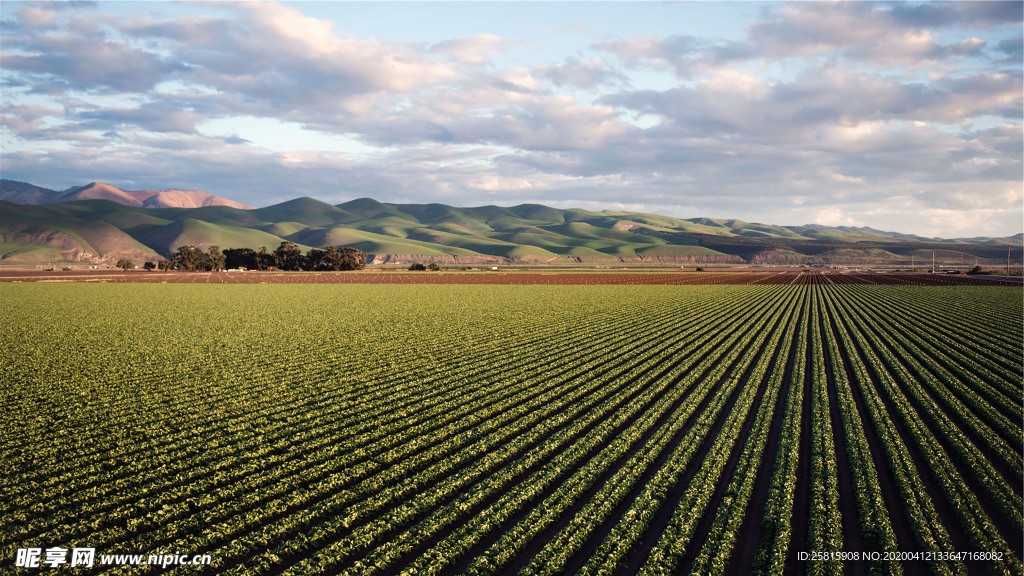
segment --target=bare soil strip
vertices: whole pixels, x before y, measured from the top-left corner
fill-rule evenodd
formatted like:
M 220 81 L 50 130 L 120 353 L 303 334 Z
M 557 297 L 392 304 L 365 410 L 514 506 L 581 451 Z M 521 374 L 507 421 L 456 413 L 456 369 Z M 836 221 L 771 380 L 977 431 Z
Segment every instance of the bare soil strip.
M 579 512 L 601 487 L 663 427 L 682 404 L 690 399 L 693 388 L 679 398 L 638 441 L 612 465 L 608 467 L 594 485 L 580 496 L 572 507 L 566 510 L 559 520 L 535 536 L 519 556 L 517 562 L 505 569 L 511 572 L 516 572 L 526 565 L 552 538 L 568 525 L 575 514 Z M 500 539 L 504 532 L 518 523 L 529 514 L 530 509 L 522 509 L 507 521 L 496 527 L 489 536 L 477 544 L 446 573 L 451 574 L 460 574 L 466 570 L 473 559 Z M 693 356 L 684 355 L 660 372 L 666 373 L 685 360 L 693 365 L 700 365 L 713 351 L 706 347 L 702 352 Z M 641 486 L 651 477 L 669 455 L 667 449 L 640 478 L 636 485 Z M 724 333 L 724 339 L 729 337 L 741 328 L 741 324 L 724 321 L 719 326 L 723 326 L 714 334 Z M 690 428 L 688 421 L 669 445 L 674 447 Z M 540 494 L 536 501 L 541 502 L 559 487 L 553 484 Z M 610 517 L 620 517 L 629 503 L 628 499 L 614 510 Z M 698 416 L 712 396 L 707 396 L 701 402 L 701 407 L 690 417 L 690 422 Z M 582 463 L 568 472 L 570 476 L 584 464 Z M 727 331 L 725 326 L 732 326 Z M 742 314 L 741 310 L 735 314 Z
M 830 349 L 827 345 L 823 347 L 829 406 L 832 430 L 836 432 L 834 436 L 837 462 L 840 514 L 842 521 L 843 547 L 845 551 L 864 552 L 872 548 L 863 539 L 859 526 L 854 482 L 852 475 L 846 437 L 842 420 L 839 414 L 839 401 L 836 386 L 836 379 L 833 369 L 834 365 Z M 850 575 L 868 574 L 868 562 L 854 562 L 844 565 Z M 820 303 L 819 325 L 815 327 L 823 335 L 826 331 L 826 312 Z
M 875 426 L 869 425 L 873 421 L 862 397 L 860 387 L 852 384 L 856 377 L 851 368 L 851 352 L 847 347 L 853 344 L 839 337 L 839 350 L 847 376 L 847 381 L 851 383 L 851 390 L 861 421 L 865 423 L 864 429 L 881 487 L 881 492 L 896 539 L 900 550 L 914 550 L 919 547 L 912 526 L 905 512 L 893 472 L 890 468 L 886 458 L 882 440 Z M 902 565 L 908 573 L 927 572 L 929 567 L 922 561 L 907 561 Z M 837 336 L 841 334 L 837 325 L 838 320 L 829 310 L 827 315 L 832 332 Z
M 736 546 L 726 567 L 726 574 L 752 574 L 756 553 L 764 540 L 764 530 L 762 526 L 763 515 L 771 489 L 773 470 L 779 449 L 787 405 L 791 388 L 790 384 L 797 353 L 795 346 L 791 346 L 785 364 L 782 380 L 782 389 L 779 393 L 771 426 L 758 470 L 758 478 L 748 505 L 748 509 L 740 528 Z M 806 303 L 801 303 L 794 310 L 793 314 L 798 319 Z M 794 330 L 797 323 L 794 319 L 790 324 Z
M 923 392 L 931 398 L 957 428 L 950 430 L 942 429 L 936 418 L 928 416 L 926 409 L 914 395 L 905 393 L 905 398 L 920 417 L 929 433 L 936 438 L 961 477 L 968 479 L 972 477 L 970 464 L 957 455 L 948 434 L 956 434 L 967 438 L 970 445 L 984 446 L 984 440 L 977 437 L 959 421 L 961 410 L 951 410 L 926 387 L 918 385 Z M 1000 504 L 989 490 L 979 488 L 974 491 L 982 507 L 1007 542 L 1020 542 L 1024 536 L 1019 525 L 1004 516 L 1000 510 Z M 893 351 L 899 365 L 913 374 L 922 373 L 916 367 L 910 366 L 905 358 L 906 351 L 897 346 Z M 878 335 L 878 330 L 865 322 L 860 324 L 863 330 Z M 985 458 L 998 470 L 999 458 Z M 984 450 L 979 449 L 984 455 Z
M 750 376 L 757 364 L 763 357 L 765 350 L 762 348 L 747 366 L 722 408 L 716 420 L 704 438 L 700 440 L 701 444 L 671 490 L 661 504 L 642 535 L 624 560 L 624 564 L 617 567 L 622 574 L 636 574 L 646 560 L 650 552 L 670 522 L 680 500 L 703 465 L 706 457 L 711 450 L 745 386 L 749 385 Z M 580 551 L 566 567 L 566 573 L 576 572 L 582 566 L 619 519 L 624 509 L 616 516 L 612 516 L 597 532 L 597 537 L 591 540 L 593 549 L 587 547 Z M 751 422 L 759 406 L 767 380 L 757 384 L 760 387 L 744 423 L 745 426 Z M 691 558 L 700 552 L 699 540 L 691 538 L 686 556 Z M 765 328 L 765 333 L 770 334 L 776 330 L 783 319 L 780 315 L 770 326 Z M 741 357 L 749 353 L 755 341 L 748 341 Z M 727 379 L 732 369 L 723 374 L 723 380 Z
M 957 550 L 977 550 L 976 546 L 971 541 L 968 530 L 958 518 L 952 505 L 933 474 L 920 446 L 909 431 L 888 393 L 882 388 L 880 383 L 883 377 L 866 358 L 870 354 L 876 354 L 871 342 L 861 342 L 854 337 L 852 343 L 862 363 L 872 376 L 874 392 L 881 401 L 887 416 L 897 432 L 903 445 L 908 449 L 926 492 L 948 532 L 951 541 Z M 964 562 L 969 574 L 981 569 L 980 563 Z M 852 331 L 863 331 L 863 327 L 849 326 Z
M 500 538 L 507 529 L 515 525 L 530 512 L 530 508 L 523 508 L 506 521 L 495 527 L 488 538 L 484 539 L 463 556 L 461 561 L 444 573 L 461 574 L 477 554 L 485 550 Z M 607 440 L 596 446 L 576 465 L 569 468 L 564 472 L 532 501 L 541 502 L 557 489 L 590 459 L 601 452 L 616 437 L 629 426 L 631 422 L 625 422 L 610 433 Z M 434 534 L 422 543 L 408 552 L 404 560 L 388 567 L 381 572 L 381 576 L 397 575 L 401 573 L 411 561 L 443 540 L 456 530 L 458 526 L 450 525 Z M 657 385 L 659 379 L 688 358 L 684 355 L 680 355 L 677 360 L 667 364 L 649 366 L 640 375 L 647 374 L 659 367 L 659 375 L 652 379 L 648 387 L 635 389 L 613 407 L 610 412 L 615 412 L 629 404 L 645 390 Z M 475 516 L 498 501 L 501 495 L 495 495 L 486 499 L 465 511 L 466 516 Z M 517 475 L 508 485 L 516 485 L 538 470 L 543 465 L 539 464 Z M 649 432 L 651 436 L 668 418 L 674 409 L 664 415 Z M 573 436 L 574 440 L 583 436 L 597 426 L 597 421 Z M 656 397 L 650 399 L 640 412 L 645 412 L 658 401 Z M 615 390 L 628 386 L 629 382 L 623 380 Z M 689 396 L 690 390 L 675 405 L 681 404 Z M 598 481 L 591 490 L 596 491 L 604 481 Z M 614 468 L 605 471 L 605 475 L 609 476 L 614 472 Z M 594 400 L 588 410 L 601 403 Z M 540 551 L 538 547 L 533 553 Z M 332 571 L 326 574 L 337 573 Z
M 772 374 L 779 359 L 775 349 L 769 350 L 770 342 L 766 342 L 758 352 L 758 359 L 748 367 L 741 380 L 740 387 L 758 386 L 757 392 L 746 419 L 731 449 L 730 455 L 721 473 L 717 487 L 710 503 L 723 502 L 726 491 L 735 472 L 746 441 L 761 410 L 774 410 L 770 419 L 781 429 L 782 411 L 778 410 L 779 405 L 766 407 L 762 405 Z M 699 544 L 705 541 L 719 508 L 713 504 L 706 507 L 694 530 L 690 541 L 698 545 L 692 546 L 676 568 L 676 573 L 687 574 L 692 572 L 693 563 L 700 552 Z M 766 355 L 769 355 L 768 365 L 761 382 L 750 382 L 750 374 L 759 362 L 763 361 Z M 770 480 L 770 474 L 763 473 L 771 467 L 757 469 L 752 472 Z M 744 514 L 748 518 L 757 514 Z M 771 330 L 778 330 L 778 323 Z
M 700 285 L 713 284 L 736 285 L 862 285 L 965 286 L 1021 286 L 1021 280 L 1007 281 L 995 277 L 914 273 L 850 273 L 834 271 L 817 271 L 727 272 L 699 273 L 678 270 L 568 271 L 526 270 L 415 272 L 385 270 L 367 270 L 355 272 L 206 272 L 91 270 L 0 270 L 0 282 L 161 283 L 258 284 L 497 284 L 524 285 Z
M 804 355 L 804 378 L 802 390 L 803 396 L 799 444 L 799 453 L 797 469 L 797 481 L 794 491 L 791 531 L 792 535 L 789 544 L 790 551 L 786 558 L 786 573 L 806 574 L 806 562 L 797 562 L 797 551 L 810 552 L 807 546 L 809 530 L 808 524 L 811 516 L 810 499 L 812 444 L 812 434 L 811 421 L 813 380 L 811 366 L 812 358 L 811 351 L 812 345 L 810 335 L 810 311 L 806 308 L 803 312 L 807 317 L 807 322 L 800 322 L 797 329 L 808 331 L 804 349 L 797 352 Z M 808 301 L 808 307 L 814 305 Z
M 525 446 L 505 460 L 506 464 L 539 446 L 548 438 L 571 424 L 571 421 L 551 430 L 547 436 Z M 591 409 L 626 386 L 624 382 L 617 386 L 610 387 L 588 399 L 586 408 L 581 412 Z M 360 526 L 367 524 L 382 516 L 386 511 L 368 516 L 340 533 L 334 538 L 324 544 L 325 546 L 344 537 Z M 439 485 L 446 479 L 462 471 L 466 466 L 461 466 L 446 472 L 444 477 L 438 477 L 420 487 L 420 492 L 424 492 Z M 599 378 L 608 372 L 625 370 L 620 364 L 613 367 L 604 366 L 588 374 L 588 379 Z M 450 498 L 432 509 L 424 511 L 408 524 L 414 524 L 421 521 L 437 509 L 450 503 Z M 592 430 L 596 422 L 576 432 L 566 446 L 572 444 L 576 439 Z M 614 410 L 619 409 L 643 390 L 638 389 L 630 393 L 629 396 L 616 404 Z M 653 348 L 660 346 L 669 341 L 673 334 L 669 334 L 656 343 Z M 404 526 L 396 526 L 388 535 L 393 536 L 405 530 Z M 283 563 L 274 569 L 271 573 L 278 573 L 292 564 Z M 526 477 L 536 470 L 537 466 L 523 473 L 521 477 Z M 284 543 L 286 537 L 274 541 L 278 544 Z M 422 466 L 410 472 L 413 473 L 428 466 Z M 521 478 L 517 476 L 514 483 L 518 483 Z M 438 458 L 434 458 L 430 462 L 436 462 Z M 317 502 L 310 502 L 310 506 Z M 566 386 L 565 382 L 559 385 Z M 517 402 L 514 406 L 523 403 Z M 579 379 L 575 376 L 573 380 Z

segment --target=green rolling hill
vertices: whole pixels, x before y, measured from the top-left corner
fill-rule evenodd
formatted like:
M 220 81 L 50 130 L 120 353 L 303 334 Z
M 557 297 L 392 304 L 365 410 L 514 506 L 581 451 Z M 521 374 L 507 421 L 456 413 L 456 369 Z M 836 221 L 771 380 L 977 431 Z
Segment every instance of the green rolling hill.
M 242 209 L 226 206 L 187 208 L 150 208 L 124 205 L 103 199 L 32 205 L 0 201 L 0 263 L 30 265 L 51 262 L 110 263 L 123 256 L 140 262 L 168 257 L 178 246 L 275 249 L 281 242 L 290 241 L 305 249 L 334 245 L 353 246 L 371 255 L 371 263 L 396 263 L 417 260 L 453 264 L 649 264 L 698 265 L 704 263 L 735 264 L 904 264 L 912 260 L 922 265 L 934 252 L 939 260 L 951 262 L 965 252 L 970 263 L 1004 264 L 1008 245 L 1016 250 L 1015 261 L 1019 263 L 1022 234 L 1009 238 L 933 239 L 861 228 L 811 226 L 781 226 L 711 218 L 681 219 L 658 215 L 615 211 L 563 210 L 535 204 L 512 206 L 453 207 L 441 204 L 388 204 L 364 197 L 334 206 L 311 198 L 300 198 L 264 208 Z M 31 185 L 19 183 L 18 193 L 32 194 Z

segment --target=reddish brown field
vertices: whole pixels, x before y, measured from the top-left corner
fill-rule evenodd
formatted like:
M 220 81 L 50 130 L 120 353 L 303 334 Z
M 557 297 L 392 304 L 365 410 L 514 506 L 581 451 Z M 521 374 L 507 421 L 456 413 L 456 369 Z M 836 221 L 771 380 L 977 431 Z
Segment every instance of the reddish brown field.
M 0 270 L 0 282 L 71 282 L 136 283 L 301 284 L 467 284 L 544 285 L 897 285 L 920 286 L 996 286 L 1017 285 L 1021 282 L 984 277 L 919 273 L 865 273 L 799 270 L 727 272 L 651 271 L 552 271 L 416 272 L 374 270 L 336 273 L 280 272 L 184 272 L 92 270 L 53 271 L 33 270 Z

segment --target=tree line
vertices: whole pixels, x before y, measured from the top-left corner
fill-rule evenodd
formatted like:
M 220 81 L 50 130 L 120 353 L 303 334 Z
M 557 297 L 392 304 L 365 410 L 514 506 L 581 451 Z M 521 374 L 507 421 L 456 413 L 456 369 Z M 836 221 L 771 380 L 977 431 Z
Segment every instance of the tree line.
M 144 268 L 149 269 L 192 271 L 208 271 L 239 268 L 264 271 L 274 269 L 289 271 L 342 271 L 363 269 L 366 263 L 366 253 L 353 247 L 331 246 L 324 249 L 312 248 L 304 255 L 299 246 L 291 242 L 285 241 L 272 252 L 268 252 L 266 247 L 261 247 L 257 250 L 246 248 L 230 248 L 222 250 L 216 245 L 209 246 L 205 252 L 200 248 L 191 245 L 178 247 L 172 254 L 170 259 L 156 263 L 146 262 Z M 133 268 L 134 264 L 124 259 L 117 263 L 118 267 L 126 269 Z

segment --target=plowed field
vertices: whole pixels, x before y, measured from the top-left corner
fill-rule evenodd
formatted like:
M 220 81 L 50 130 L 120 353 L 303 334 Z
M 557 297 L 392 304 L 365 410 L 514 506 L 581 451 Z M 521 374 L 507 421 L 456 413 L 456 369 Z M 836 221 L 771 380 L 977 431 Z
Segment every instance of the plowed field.
M 913 273 L 860 273 L 811 271 L 741 272 L 625 271 L 537 271 L 411 272 L 374 270 L 355 272 L 331 273 L 281 272 L 184 272 L 85 270 L 65 271 L 9 270 L 0 272 L 0 282 L 75 282 L 130 283 L 293 284 L 498 284 L 521 285 L 898 285 L 921 286 L 1002 286 L 1020 284 L 1020 280 L 1008 281 L 980 276 Z

